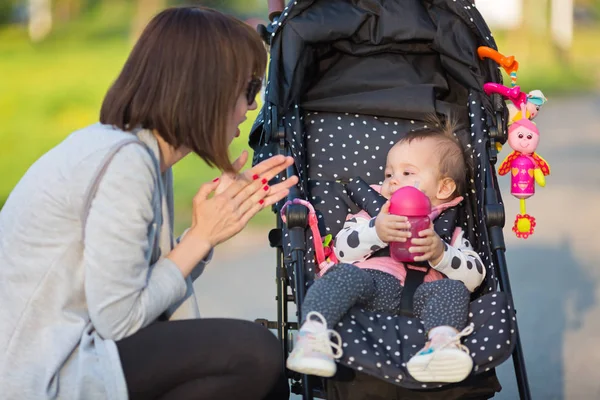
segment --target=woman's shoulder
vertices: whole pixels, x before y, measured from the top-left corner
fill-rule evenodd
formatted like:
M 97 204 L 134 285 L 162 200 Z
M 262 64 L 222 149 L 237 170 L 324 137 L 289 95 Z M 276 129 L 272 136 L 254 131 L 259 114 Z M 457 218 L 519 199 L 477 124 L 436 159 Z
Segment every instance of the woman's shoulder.
M 121 196 L 136 195 L 131 193 L 126 189 L 132 187 L 128 182 L 136 181 L 138 188 L 142 185 L 148 192 L 154 189 L 157 174 L 154 161 L 148 151 L 142 145 L 132 144 L 120 147 L 119 144 L 131 139 L 137 139 L 134 134 L 126 132 L 101 124 L 94 124 L 74 132 L 34 163 L 24 178 L 30 181 L 42 182 L 40 189 L 66 196 L 65 201 L 72 209 L 79 209 L 82 201 L 94 180 L 100 175 L 102 180 L 109 180 L 119 184 L 124 190 Z
M 121 172 L 123 176 L 140 174 L 146 171 L 150 173 L 154 171 L 154 161 L 142 142 L 138 140 L 135 134 L 97 123 L 74 132 L 63 142 L 65 158 L 70 161 L 68 167 L 76 172 L 80 172 L 84 175 L 95 172 L 110 157 L 110 163 L 122 165 Z M 127 142 L 132 144 L 122 145 Z M 139 144 L 132 143 L 137 141 Z

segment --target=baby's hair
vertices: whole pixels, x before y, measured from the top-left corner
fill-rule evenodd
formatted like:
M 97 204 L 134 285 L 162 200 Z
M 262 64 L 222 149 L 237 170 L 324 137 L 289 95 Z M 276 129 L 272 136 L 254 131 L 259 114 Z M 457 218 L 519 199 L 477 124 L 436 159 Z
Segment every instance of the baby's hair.
M 456 119 L 452 117 L 448 117 L 443 122 L 437 115 L 426 118 L 424 128 L 408 132 L 398 143 L 410 143 L 415 140 L 433 139 L 437 141 L 436 149 L 436 153 L 439 158 L 439 170 L 440 178 L 450 178 L 456 183 L 456 190 L 452 197 L 456 197 L 465 194 L 466 190 L 468 169 L 470 168 L 469 161 L 465 155 L 465 151 L 455 133 L 459 124 Z

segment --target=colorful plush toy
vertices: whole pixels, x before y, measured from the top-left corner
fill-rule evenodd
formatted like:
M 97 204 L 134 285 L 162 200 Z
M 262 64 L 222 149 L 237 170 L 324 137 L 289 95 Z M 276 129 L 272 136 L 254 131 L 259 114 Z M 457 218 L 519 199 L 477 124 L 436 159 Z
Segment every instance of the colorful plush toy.
M 491 48 L 482 46 L 478 48 L 478 54 L 480 59 L 489 58 L 493 60 L 500 65 L 511 78 L 511 89 L 505 88 L 504 86 L 496 84 L 489 84 L 484 85 L 484 90 L 488 95 L 491 93 L 498 93 L 513 101 L 507 104 L 509 115 L 509 125 L 516 121 L 521 119 L 520 104 L 516 104 L 510 92 L 515 90 L 520 93 L 520 88 L 516 86 L 517 80 L 517 72 L 520 65 L 514 56 L 506 56 Z M 526 94 L 520 94 L 520 101 L 525 101 L 527 110 L 526 115 L 528 119 L 533 120 L 537 115 L 542 106 L 546 103 L 547 99 L 540 90 L 534 90 Z M 489 87 L 486 91 L 486 85 Z
M 528 93 L 523 93 L 517 84 L 517 71 L 520 65 L 513 56 L 506 57 L 495 50 L 488 47 L 478 47 L 478 54 L 481 59 L 490 58 L 501 66 L 511 78 L 511 88 L 495 83 L 487 83 L 482 87 L 487 96 L 496 93 L 508 100 L 507 107 L 509 112 L 508 131 L 508 144 L 513 150 L 498 167 L 498 175 L 511 174 L 511 194 L 520 200 L 520 213 L 516 218 L 512 229 L 517 237 L 526 239 L 533 233 L 536 225 L 535 218 L 527 214 L 525 200 L 534 195 L 536 182 L 540 187 L 545 187 L 545 176 L 550 175 L 550 167 L 546 161 L 535 152 L 539 141 L 539 131 L 533 120 L 547 100 L 543 93 L 539 90 L 534 90 Z M 496 147 L 499 153 L 502 149 L 501 143 L 496 143 Z
M 508 143 L 513 150 L 500 165 L 497 173 L 502 176 L 510 172 L 511 176 L 511 194 L 520 200 L 520 213 L 516 218 L 513 229 L 517 237 L 525 239 L 534 232 L 535 224 L 535 218 L 526 213 L 525 200 L 535 194 L 535 182 L 541 187 L 545 187 L 545 176 L 550 175 L 550 167 L 544 159 L 535 153 L 539 140 L 539 132 L 535 124 L 526 118 L 522 118 L 509 126 Z M 521 108 L 522 116 L 526 114 L 525 109 L 527 105 L 523 104 Z
M 526 95 L 526 119 L 533 120 L 537 116 L 541 108 L 547 101 L 546 97 L 544 95 L 541 90 L 533 90 Z M 509 125 L 513 123 L 518 120 L 522 119 L 522 114 L 520 109 L 509 103 L 507 105 L 509 113 Z

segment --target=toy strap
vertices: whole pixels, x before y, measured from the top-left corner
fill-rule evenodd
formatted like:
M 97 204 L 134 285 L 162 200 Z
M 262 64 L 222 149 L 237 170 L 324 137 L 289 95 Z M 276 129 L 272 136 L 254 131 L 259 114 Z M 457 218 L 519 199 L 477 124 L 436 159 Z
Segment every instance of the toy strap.
M 318 226 L 318 222 L 315 210 L 311 203 L 301 199 L 297 198 L 291 201 L 287 201 L 281 209 L 280 213 L 283 223 L 286 223 L 286 219 L 285 212 L 289 204 L 299 204 L 304 206 L 309 210 L 308 221 L 313 237 L 313 243 L 315 248 L 316 258 L 319 269 L 324 268 L 328 263 L 325 257 L 322 238 Z

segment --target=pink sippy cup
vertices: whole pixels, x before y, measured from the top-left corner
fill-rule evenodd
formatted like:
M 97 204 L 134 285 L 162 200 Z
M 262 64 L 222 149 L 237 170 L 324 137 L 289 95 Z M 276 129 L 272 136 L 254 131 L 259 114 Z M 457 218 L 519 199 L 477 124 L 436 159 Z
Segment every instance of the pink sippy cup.
M 410 225 L 411 237 L 405 242 L 390 242 L 389 245 L 391 258 L 399 262 L 414 262 L 414 258 L 423 254 L 421 253 L 411 253 L 407 250 L 411 247 L 412 238 L 419 238 L 419 232 L 429 228 L 430 224 L 431 203 L 428 197 L 421 191 L 415 187 L 411 186 L 405 186 L 395 191 L 390 198 L 390 205 L 389 210 L 390 214 L 406 216 Z

